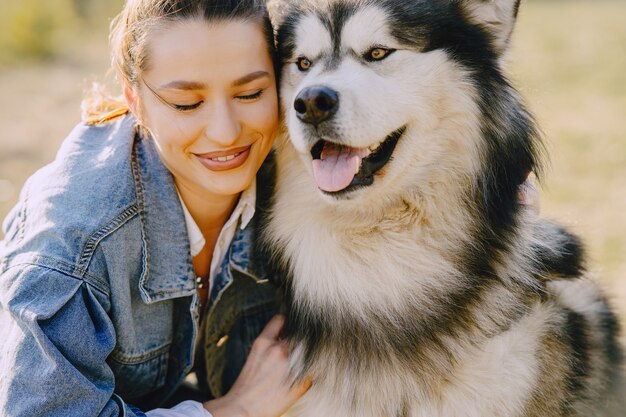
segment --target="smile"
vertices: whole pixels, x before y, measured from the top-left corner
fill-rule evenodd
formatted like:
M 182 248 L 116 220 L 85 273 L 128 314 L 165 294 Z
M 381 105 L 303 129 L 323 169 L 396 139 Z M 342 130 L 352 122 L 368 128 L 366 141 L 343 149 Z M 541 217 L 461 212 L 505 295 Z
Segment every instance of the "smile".
M 252 144 L 248 146 L 225 151 L 214 152 L 202 154 L 191 154 L 209 170 L 217 172 L 235 169 L 243 165 L 249 157 Z
M 211 161 L 218 162 L 226 162 L 230 161 L 234 159 L 238 156 L 242 154 L 240 153 L 238 153 L 233 155 L 222 157 L 211 158 L 210 157 Z
M 318 141 L 311 150 L 314 177 L 318 186 L 323 192 L 334 195 L 350 192 L 357 188 L 374 184 L 374 174 L 384 167 L 390 160 L 398 142 L 406 130 L 406 125 L 389 134 L 384 140 L 382 140 L 379 144 L 364 148 L 355 148 L 324 140 Z

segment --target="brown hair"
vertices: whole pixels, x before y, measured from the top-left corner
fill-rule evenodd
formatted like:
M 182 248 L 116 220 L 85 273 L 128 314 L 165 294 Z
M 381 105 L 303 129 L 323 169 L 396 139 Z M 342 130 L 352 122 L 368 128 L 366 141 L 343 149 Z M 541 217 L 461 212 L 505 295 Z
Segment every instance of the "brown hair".
M 202 18 L 209 22 L 217 20 L 234 20 L 238 19 L 255 21 L 262 25 L 271 57 L 276 68 L 277 59 L 273 31 L 264 0 L 127 0 L 122 12 L 113 20 L 109 37 L 112 65 L 118 80 L 130 86 L 136 86 L 141 72 L 146 69 L 148 60 L 147 51 L 147 39 L 151 28 L 164 21 L 177 21 L 187 19 Z M 83 121 L 89 124 L 99 124 L 128 113 L 129 109 L 123 96 L 116 97 L 107 93 L 102 85 L 96 83 L 82 102 Z

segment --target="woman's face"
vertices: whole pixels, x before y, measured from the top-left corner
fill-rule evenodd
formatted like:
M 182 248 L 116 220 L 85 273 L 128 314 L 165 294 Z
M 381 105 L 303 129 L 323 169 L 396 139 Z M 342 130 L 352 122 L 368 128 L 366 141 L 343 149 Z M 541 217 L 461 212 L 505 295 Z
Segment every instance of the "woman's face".
M 134 112 L 152 134 L 163 162 L 174 176 L 177 186 L 185 188 L 198 196 L 225 195 L 231 196 L 241 192 L 250 185 L 272 145 L 278 126 L 278 112 L 277 91 L 273 66 L 261 25 L 241 20 L 224 21 L 212 23 L 190 19 L 177 22 L 168 22 L 152 31 L 147 53 L 147 68 L 139 79 L 138 91 L 126 89 L 126 95 Z

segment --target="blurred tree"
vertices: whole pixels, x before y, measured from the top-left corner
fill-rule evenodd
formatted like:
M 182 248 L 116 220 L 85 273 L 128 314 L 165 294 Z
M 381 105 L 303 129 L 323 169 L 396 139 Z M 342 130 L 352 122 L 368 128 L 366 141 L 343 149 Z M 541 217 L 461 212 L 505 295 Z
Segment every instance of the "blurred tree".
M 0 62 L 19 57 L 38 58 L 46 58 L 53 55 L 58 43 L 62 41 L 62 37 L 67 31 L 75 28 L 78 21 L 72 0 L 19 0 L 21 1 L 4 2 L 0 11 L 0 26 L 2 30 L 0 34 Z
M 108 27 L 108 21 L 122 8 L 123 0 L 11 0 L 0 0 L 0 65 L 25 59 L 36 60 L 50 58 L 59 52 L 68 44 L 80 39 L 81 31 L 88 30 L 91 34 L 93 30 L 105 32 Z
M 104 16 L 114 16 L 120 11 L 124 2 L 123 0 L 109 0 L 105 1 L 99 0 L 72 0 L 76 12 L 83 20 L 88 22 L 101 21 Z
M 90 12 L 91 4 L 95 2 L 88 0 L 73 0 L 74 6 L 77 13 L 83 19 L 88 17 Z M 106 1 L 104 2 L 100 1 L 97 3 L 107 3 Z

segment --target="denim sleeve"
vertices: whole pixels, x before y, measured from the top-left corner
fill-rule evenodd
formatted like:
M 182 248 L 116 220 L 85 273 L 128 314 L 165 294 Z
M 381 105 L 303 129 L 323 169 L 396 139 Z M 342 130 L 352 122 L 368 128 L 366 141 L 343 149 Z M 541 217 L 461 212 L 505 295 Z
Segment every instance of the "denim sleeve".
M 114 393 L 115 381 L 114 376 L 106 361 L 115 346 L 115 330 L 101 302 L 107 298 L 82 281 L 51 269 L 30 265 L 11 267 L 0 275 L 0 415 L 4 417 L 81 417 L 146 416 L 143 412 L 128 405 Z

